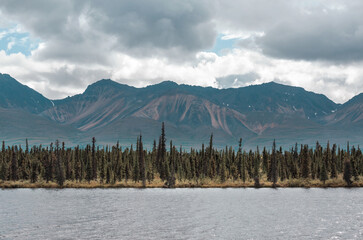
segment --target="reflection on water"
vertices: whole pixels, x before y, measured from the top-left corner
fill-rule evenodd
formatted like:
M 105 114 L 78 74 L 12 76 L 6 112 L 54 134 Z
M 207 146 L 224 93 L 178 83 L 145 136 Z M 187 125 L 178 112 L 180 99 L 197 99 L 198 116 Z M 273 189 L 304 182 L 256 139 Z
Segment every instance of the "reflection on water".
M 0 239 L 209 239 L 213 238 L 218 239 L 363 239 L 363 189 L 202 189 L 95 189 L 91 190 L 81 189 L 48 190 L 43 189 L 18 189 L 14 190 L 0 190 Z

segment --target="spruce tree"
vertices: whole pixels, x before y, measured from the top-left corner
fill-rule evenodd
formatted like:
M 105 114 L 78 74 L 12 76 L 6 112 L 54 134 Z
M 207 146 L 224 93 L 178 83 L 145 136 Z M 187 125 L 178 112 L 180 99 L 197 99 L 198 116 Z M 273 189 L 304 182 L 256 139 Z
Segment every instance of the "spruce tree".
M 47 183 L 53 179 L 53 160 L 52 156 L 53 152 L 52 151 L 52 147 L 49 152 L 49 153 L 46 154 L 43 159 L 44 163 L 44 165 L 45 179 Z
M 103 183 L 105 178 L 105 171 L 106 167 L 105 154 L 103 153 L 101 157 L 101 164 L 100 175 L 100 179 L 101 183 Z
M 169 162 L 170 164 L 169 169 L 170 171 L 168 179 L 166 185 L 169 188 L 174 188 L 175 186 L 175 180 L 176 182 L 175 173 L 175 148 L 173 146 L 172 141 L 170 141 L 170 151 Z
M 139 161 L 134 157 L 134 153 L 131 153 L 132 157 L 133 174 L 133 178 L 132 176 L 134 183 L 139 182 L 140 178 L 140 170 L 139 165 L 140 167 Z M 139 148 L 139 143 L 137 142 L 136 150 L 137 149 Z M 140 139 L 136 140 L 139 141 L 139 140 Z
M 212 170 L 212 161 L 215 160 L 211 158 L 213 158 L 213 132 L 210 136 L 209 146 L 208 151 L 208 155 L 206 159 L 206 176 L 208 176 L 212 179 L 214 176 L 213 172 L 214 172 L 215 169 Z M 215 168 L 215 164 L 213 167 Z
M 85 177 L 89 184 L 93 177 L 93 173 L 92 168 L 93 164 L 92 163 L 92 159 L 90 151 L 90 147 L 91 146 L 87 145 L 85 151 L 85 157 L 86 173 Z
M 241 171 L 240 175 L 243 182 L 244 184 L 245 182 L 247 177 L 246 174 L 246 167 L 247 169 L 246 162 L 246 158 L 242 153 L 242 138 L 240 138 L 239 143 L 238 156 L 238 162 L 239 162 L 241 166 L 240 167 Z M 226 147 L 226 153 L 224 154 L 227 154 L 227 149 Z
M 28 140 L 26 137 L 26 147 L 25 154 L 28 154 L 29 152 L 29 147 Z
M 322 163 L 319 179 L 323 182 L 324 186 L 327 179 L 328 181 L 328 177 L 326 165 L 326 161 L 322 161 L 322 162 L 321 165 Z
M 296 142 L 295 145 L 292 156 L 292 162 L 290 167 L 291 177 L 294 178 L 298 178 L 298 164 L 299 160 L 298 147 Z
M 357 156 L 358 150 L 357 152 L 354 146 L 352 148 L 352 152 L 350 160 L 351 160 L 351 162 L 352 176 L 353 176 L 355 181 L 358 181 L 359 180 L 358 167 L 358 163 L 359 159 L 358 159 L 359 157 Z
M 1 161 L 0 159 L 0 180 L 5 181 L 7 180 L 7 168 L 8 170 L 7 164 L 5 160 L 6 159 L 2 159 Z
M 13 181 L 17 181 L 18 179 L 18 166 L 17 151 L 17 147 L 12 147 L 12 152 L 11 150 L 12 155 L 11 168 L 11 180 Z
M 73 162 L 72 166 L 73 170 L 72 171 L 73 177 L 76 182 L 79 181 L 79 166 L 80 168 L 79 162 L 77 146 L 78 147 L 77 145 L 74 149 L 72 158 Z
M 109 184 L 111 179 L 111 171 L 110 166 L 111 165 L 107 164 L 106 171 L 106 184 Z
M 273 183 L 273 187 L 276 187 L 276 185 L 278 178 L 277 158 L 276 153 L 276 143 L 274 139 L 273 144 L 271 158 L 270 170 L 271 172 L 271 182 Z
M 128 154 L 128 160 L 125 164 L 124 173 L 125 178 L 125 182 L 126 184 L 128 180 L 129 180 L 131 176 L 131 172 L 130 161 L 129 162 L 130 157 Z
M 256 155 L 254 159 L 254 166 L 253 170 L 254 182 L 255 187 L 260 187 L 260 172 L 259 174 L 260 168 L 260 157 L 259 148 L 257 147 Z
M 92 178 L 93 180 L 97 180 L 97 159 L 95 155 L 95 147 L 96 139 L 94 136 L 92 139 L 92 160 L 91 158 L 92 166 Z
M 345 182 L 346 182 L 348 186 L 351 186 L 352 182 L 351 177 L 352 179 L 352 176 L 351 163 L 349 158 L 347 154 L 345 159 L 344 166 L 344 171 L 343 178 Z
M 161 180 L 165 181 L 166 180 L 168 179 L 169 175 L 168 170 L 169 172 L 166 156 L 166 144 L 165 129 L 165 125 L 163 121 L 162 124 L 162 128 L 161 135 L 159 139 L 158 151 L 157 156 L 157 160 L 159 167 L 158 171 L 159 171 L 160 176 Z
M 38 175 L 37 170 L 38 166 L 36 161 L 31 161 L 31 172 L 30 177 L 31 183 L 35 183 L 37 181 Z
M 265 174 L 267 174 L 268 170 L 268 154 L 265 146 L 262 153 L 262 172 Z
M 56 159 L 56 180 L 59 186 L 62 187 L 63 187 L 64 181 L 65 181 L 63 165 L 63 159 L 62 159 L 59 147 L 59 142 L 60 141 L 56 140 Z
M 225 158 L 226 158 L 224 154 L 221 159 L 220 165 L 219 169 L 220 167 L 220 174 L 219 172 L 221 182 L 224 183 L 226 180 L 226 167 Z
M 142 181 L 142 186 L 145 187 L 146 187 L 146 183 L 145 168 L 145 163 L 144 154 L 142 138 L 141 134 L 140 133 L 139 142 L 139 148 L 138 152 L 139 156 L 139 161 L 140 177 Z
M 307 145 L 304 145 L 301 155 L 301 174 L 302 178 L 306 178 L 305 179 L 309 178 L 310 174 L 310 159 L 309 150 Z
M 331 171 L 330 178 L 336 178 L 337 176 L 337 163 L 336 148 L 336 144 L 333 144 L 332 151 L 331 157 L 332 155 L 331 162 Z

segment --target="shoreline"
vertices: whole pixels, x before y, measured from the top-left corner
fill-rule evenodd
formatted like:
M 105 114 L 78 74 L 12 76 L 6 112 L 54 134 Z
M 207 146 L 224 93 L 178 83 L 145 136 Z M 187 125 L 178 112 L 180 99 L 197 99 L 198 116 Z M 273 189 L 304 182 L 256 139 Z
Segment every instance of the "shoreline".
M 359 188 L 363 187 L 363 182 L 361 179 L 357 182 L 353 182 L 351 186 L 347 186 L 347 184 L 339 179 L 333 180 L 328 180 L 324 185 L 321 181 L 309 180 L 295 179 L 282 182 L 277 182 L 276 186 L 274 187 L 271 182 L 263 182 L 257 187 L 251 182 L 229 181 L 224 183 L 213 182 L 213 181 L 199 183 L 193 182 L 177 182 L 174 188 L 256 188 L 328 188 Z M 141 183 L 129 182 L 117 182 L 113 184 L 107 184 L 94 181 L 89 182 L 84 182 L 66 181 L 62 187 L 53 182 L 41 182 L 31 183 L 28 181 L 0 181 L 0 189 L 16 189 L 23 188 L 36 189 L 62 189 L 66 188 L 75 189 L 104 189 L 111 188 L 109 189 L 126 188 L 144 189 L 151 188 L 167 188 L 162 181 L 147 183 L 144 188 Z

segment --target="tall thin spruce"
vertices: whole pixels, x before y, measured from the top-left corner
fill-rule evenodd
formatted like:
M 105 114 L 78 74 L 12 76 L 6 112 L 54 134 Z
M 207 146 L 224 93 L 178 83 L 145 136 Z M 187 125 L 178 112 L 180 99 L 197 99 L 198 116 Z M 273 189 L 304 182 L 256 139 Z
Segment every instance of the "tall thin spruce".
M 139 148 L 138 152 L 139 156 L 139 161 L 140 177 L 142 181 L 142 185 L 145 189 L 146 185 L 145 167 L 144 151 L 143 148 L 142 136 L 140 133 L 139 140 Z
M 273 183 L 273 187 L 276 187 L 276 185 L 278 178 L 277 160 L 276 151 L 276 143 L 274 139 L 273 144 L 271 158 L 270 168 L 271 174 L 271 182 Z
M 55 145 L 56 165 L 56 180 L 59 186 L 62 187 L 64 187 L 63 186 L 65 179 L 64 175 L 63 160 L 61 156 L 61 154 L 59 146 L 59 142 L 57 139 Z

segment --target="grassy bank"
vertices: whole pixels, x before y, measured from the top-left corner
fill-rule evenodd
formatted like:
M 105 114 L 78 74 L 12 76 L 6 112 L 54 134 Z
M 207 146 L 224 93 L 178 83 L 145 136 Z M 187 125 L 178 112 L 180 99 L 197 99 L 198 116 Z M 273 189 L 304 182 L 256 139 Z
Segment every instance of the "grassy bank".
M 204 179 L 199 181 L 191 180 L 193 181 L 176 181 L 175 188 L 255 188 L 254 181 L 246 181 L 245 183 L 239 180 L 234 181 L 232 180 L 228 180 L 223 183 L 217 180 Z M 293 187 L 310 188 L 328 188 L 347 187 L 347 185 L 340 175 L 338 178 L 328 180 L 324 183 L 319 180 L 303 179 L 293 179 L 277 182 L 276 187 L 285 188 Z M 63 188 L 86 188 L 84 189 L 93 188 L 143 188 L 142 183 L 130 181 L 126 182 L 124 181 L 111 184 L 101 183 L 98 181 L 93 181 L 89 182 L 85 181 L 80 182 L 72 181 L 65 181 Z M 29 181 L 0 181 L 0 188 L 4 189 L 19 188 L 61 188 L 54 182 L 50 182 L 40 181 L 33 183 Z M 146 188 L 165 188 L 165 183 L 159 179 L 156 179 L 150 183 L 146 182 Z M 259 188 L 272 188 L 273 184 L 263 179 L 261 179 Z M 363 179 L 361 176 L 358 181 L 354 181 L 350 187 L 363 187 Z

